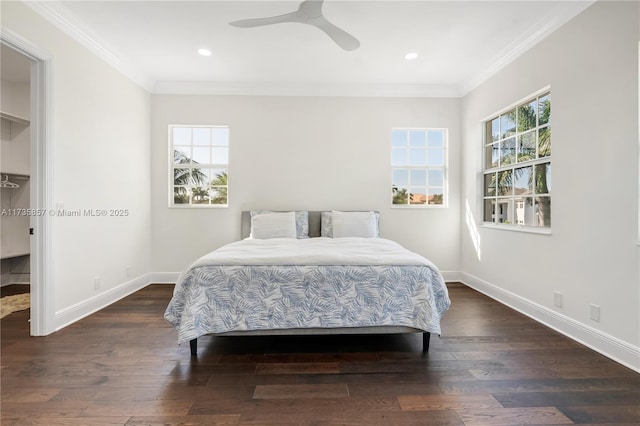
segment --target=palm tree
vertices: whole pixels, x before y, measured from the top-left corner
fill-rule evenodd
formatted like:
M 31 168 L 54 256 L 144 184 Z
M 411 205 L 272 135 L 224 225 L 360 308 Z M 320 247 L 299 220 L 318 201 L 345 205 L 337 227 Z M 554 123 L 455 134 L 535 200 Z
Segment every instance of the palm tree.
M 200 169 L 194 168 L 182 168 L 174 167 L 174 204 L 186 204 L 189 200 L 189 191 L 188 186 L 199 185 L 206 185 L 207 177 Z M 174 150 L 174 164 L 197 164 L 197 162 L 193 161 L 188 157 L 178 150 Z
M 226 171 L 216 175 L 215 179 L 211 181 L 211 186 L 215 191 L 215 196 L 213 196 L 212 201 L 213 204 L 227 204 L 228 200 L 228 176 Z
M 392 186 L 392 204 L 407 204 L 408 202 L 408 195 L 407 190 L 406 188 L 398 189 L 396 185 Z

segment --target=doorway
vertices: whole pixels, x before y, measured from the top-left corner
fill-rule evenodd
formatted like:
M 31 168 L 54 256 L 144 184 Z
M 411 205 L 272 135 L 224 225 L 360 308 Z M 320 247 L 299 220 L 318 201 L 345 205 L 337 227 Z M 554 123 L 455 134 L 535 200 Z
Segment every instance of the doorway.
M 15 90 L 7 104 L 5 102 L 5 84 L 0 109 L 2 113 L 2 158 L 0 162 L 0 179 L 6 179 L 5 185 L 15 184 L 10 195 L 2 194 L 3 209 L 9 202 L 10 210 L 2 217 L 3 221 L 10 216 L 15 229 L 5 234 L 6 225 L 2 227 L 2 238 L 11 237 L 13 241 L 2 241 L 2 275 L 5 282 L 29 283 L 30 301 L 30 334 L 36 336 L 49 334 L 56 330 L 52 267 L 50 257 L 53 204 L 51 197 L 53 177 L 50 136 L 51 68 L 50 57 L 47 53 L 15 33 L 2 28 L 0 35 L 3 72 L 23 74 L 12 78 L 18 80 L 9 91 Z M 11 261 L 6 263 L 10 267 L 9 276 L 5 277 L 5 258 Z M 11 65 L 17 65 L 15 70 L 10 70 Z M 21 210 L 26 205 L 28 210 Z M 25 98 L 25 87 L 28 93 Z

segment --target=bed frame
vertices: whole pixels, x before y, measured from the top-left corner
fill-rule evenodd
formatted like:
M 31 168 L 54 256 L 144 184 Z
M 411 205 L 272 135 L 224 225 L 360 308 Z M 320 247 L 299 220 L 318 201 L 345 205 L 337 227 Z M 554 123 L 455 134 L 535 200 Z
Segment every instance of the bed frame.
M 241 331 L 212 334 L 214 336 L 250 336 L 283 335 L 319 335 L 342 334 L 391 334 L 422 333 L 423 337 L 423 347 L 422 352 L 426 353 L 429 348 L 431 334 L 422 330 L 404 326 L 382 326 L 378 327 L 336 328 L 283 329 L 281 330 L 269 330 Z M 321 233 L 321 211 L 309 211 L 309 237 L 320 237 Z M 241 216 L 241 239 L 247 238 L 250 234 L 251 226 L 251 220 L 250 211 L 242 211 Z M 192 358 L 197 356 L 197 338 L 190 340 L 190 350 Z

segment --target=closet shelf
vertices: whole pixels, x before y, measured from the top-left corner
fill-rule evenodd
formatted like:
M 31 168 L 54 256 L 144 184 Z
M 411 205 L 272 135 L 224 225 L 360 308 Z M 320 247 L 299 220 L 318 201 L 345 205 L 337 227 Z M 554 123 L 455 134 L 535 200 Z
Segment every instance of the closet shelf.
M 30 120 L 27 118 L 21 117 L 7 112 L 1 111 L 0 112 L 0 118 L 2 118 L 18 123 L 26 125 L 30 125 Z
M 0 259 L 5 259 L 19 257 L 30 255 L 30 252 L 20 252 L 16 253 L 4 253 L 0 254 Z

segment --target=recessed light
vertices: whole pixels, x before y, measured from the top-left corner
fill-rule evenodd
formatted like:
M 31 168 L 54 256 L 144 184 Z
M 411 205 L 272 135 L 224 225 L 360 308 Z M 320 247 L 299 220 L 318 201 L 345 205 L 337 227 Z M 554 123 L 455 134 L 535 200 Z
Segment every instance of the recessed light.
M 198 49 L 198 53 L 203 56 L 211 56 L 212 52 L 211 51 L 207 49 L 201 48 L 202 49 Z
M 417 58 L 418 56 L 419 55 L 415 52 L 410 52 L 405 55 L 405 59 L 408 60 L 413 60 Z

